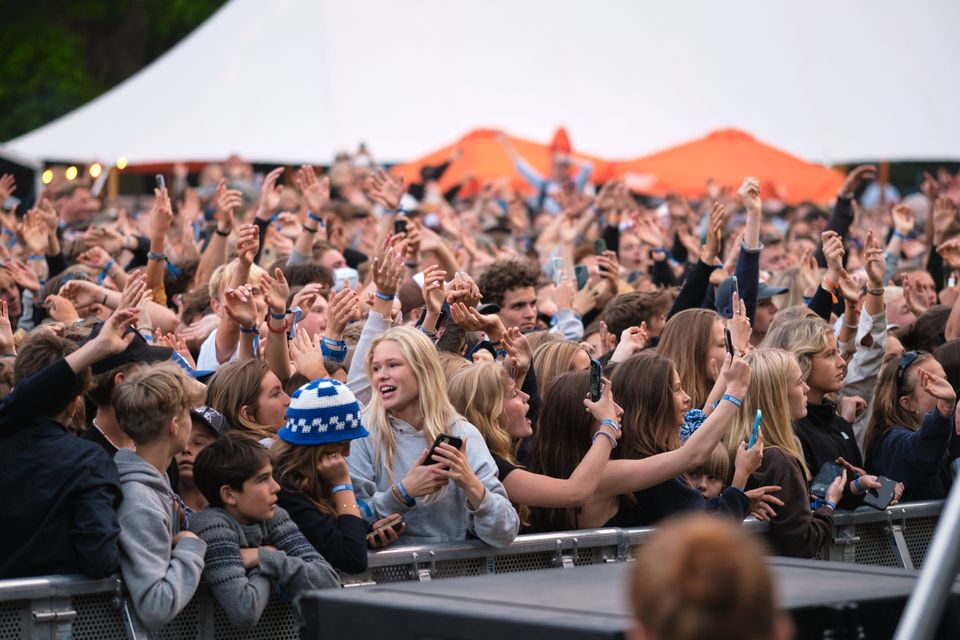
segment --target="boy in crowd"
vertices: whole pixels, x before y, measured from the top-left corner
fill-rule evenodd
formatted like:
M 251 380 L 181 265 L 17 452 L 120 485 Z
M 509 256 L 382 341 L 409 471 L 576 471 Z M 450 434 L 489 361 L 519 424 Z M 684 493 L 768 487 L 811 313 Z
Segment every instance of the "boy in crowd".
M 316 552 L 284 510 L 276 505 L 280 486 L 273 478 L 268 450 L 257 442 L 236 434 L 227 434 L 207 446 L 197 457 L 193 472 L 194 482 L 211 505 L 192 517 L 190 527 L 207 544 L 205 576 L 214 596 L 232 623 L 239 627 L 251 627 L 256 624 L 268 602 L 275 582 L 281 585 L 291 598 L 307 590 L 340 586 L 339 577 L 326 560 Z
M 124 350 L 130 341 L 124 337 L 125 327 L 137 316 L 136 308 L 113 313 L 97 336 L 78 349 L 72 342 L 45 332 L 32 335 L 21 348 L 14 366 L 15 390 L 0 402 L 0 523 L 0 546 L 5 550 L 0 560 L 0 578 L 17 578 L 36 575 L 80 572 L 96 579 L 116 572 L 119 562 L 117 508 L 121 497 L 120 480 L 112 460 L 99 445 L 76 438 L 65 426 L 83 405 L 82 393 L 90 379 L 90 364 Z
M 121 565 L 122 577 L 132 600 L 134 612 L 131 623 L 138 630 L 143 626 L 153 629 L 166 625 L 189 603 L 200 581 L 206 544 L 190 531 L 181 531 L 181 507 L 165 473 L 175 455 L 185 449 L 191 432 L 191 407 L 202 405 L 204 393 L 201 385 L 189 378 L 178 364 L 169 362 L 141 367 L 128 374 L 113 392 L 112 401 L 117 421 L 136 446 L 136 450 L 120 449 L 114 456 L 122 484 L 123 500 L 119 510 Z
M 226 420 L 222 414 L 208 406 L 202 406 L 191 410 L 192 426 L 191 434 L 186 448 L 175 456 L 175 461 L 178 468 L 179 494 L 183 501 L 183 506 L 187 521 L 195 513 L 200 511 L 208 505 L 207 501 L 194 482 L 193 469 L 196 458 L 204 448 L 226 433 L 228 426 Z

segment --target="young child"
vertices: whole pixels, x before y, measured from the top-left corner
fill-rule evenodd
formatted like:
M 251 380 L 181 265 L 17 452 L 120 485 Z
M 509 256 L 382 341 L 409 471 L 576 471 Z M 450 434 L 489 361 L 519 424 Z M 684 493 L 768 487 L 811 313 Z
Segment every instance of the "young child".
M 205 447 L 197 457 L 193 472 L 194 482 L 211 505 L 192 517 L 190 527 L 207 545 L 205 576 L 213 594 L 233 625 L 240 627 L 252 627 L 257 623 L 268 602 L 274 583 L 282 585 L 291 598 L 307 590 L 340 586 L 339 576 L 306 539 L 286 512 L 276 505 L 280 486 L 273 478 L 268 450 L 260 444 L 240 434 L 230 433 Z
M 725 487 L 726 479 L 730 477 L 730 470 L 731 462 L 726 448 L 722 443 L 718 443 L 703 464 L 682 474 L 688 485 L 698 490 L 705 499 L 710 499 L 719 496 Z
M 191 433 L 191 408 L 203 403 L 202 386 L 189 378 L 178 364 L 169 362 L 140 367 L 126 376 L 113 392 L 112 401 L 117 420 L 123 430 L 135 443 L 136 449 L 120 449 L 114 456 L 122 484 L 123 500 L 119 509 L 121 562 L 122 577 L 133 604 L 132 624 L 137 631 L 143 626 L 156 629 L 170 622 L 191 600 L 200 581 L 206 544 L 190 531 L 181 531 L 181 509 L 165 472 L 177 453 L 185 449 Z

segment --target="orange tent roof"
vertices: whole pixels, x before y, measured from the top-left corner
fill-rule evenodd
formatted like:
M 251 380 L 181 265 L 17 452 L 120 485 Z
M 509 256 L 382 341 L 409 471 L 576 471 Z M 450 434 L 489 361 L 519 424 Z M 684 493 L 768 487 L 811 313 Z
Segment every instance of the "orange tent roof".
M 834 198 L 844 179 L 843 174 L 820 165 L 805 161 L 757 140 L 747 133 L 736 129 L 723 129 L 711 133 L 704 137 L 648 156 L 613 164 L 611 171 L 615 177 L 624 177 L 631 189 L 637 192 L 662 195 L 671 192 L 694 198 L 704 195 L 706 179 L 711 178 L 719 185 L 737 189 L 745 176 L 757 177 L 761 183 L 764 194 L 775 197 L 786 203 L 794 203 L 806 200 L 823 203 Z
M 532 190 L 516 169 L 512 160 L 498 139 L 500 131 L 488 129 L 480 129 L 469 132 L 456 142 L 435 151 L 417 160 L 393 167 L 391 171 L 398 176 L 402 176 L 407 184 L 419 181 L 421 167 L 439 165 L 448 160 L 455 149 L 460 148 L 461 154 L 444 173 L 440 183 L 441 189 L 446 190 L 458 183 L 467 175 L 472 174 L 473 178 L 460 192 L 463 196 L 471 196 L 484 184 L 491 181 L 506 178 L 514 189 L 530 194 Z M 550 176 L 551 160 L 551 146 L 507 135 L 511 147 L 544 177 Z M 607 180 L 609 162 L 595 157 L 574 153 L 575 158 L 592 161 L 594 167 L 590 181 L 597 182 Z M 566 139 L 566 132 L 559 135 Z

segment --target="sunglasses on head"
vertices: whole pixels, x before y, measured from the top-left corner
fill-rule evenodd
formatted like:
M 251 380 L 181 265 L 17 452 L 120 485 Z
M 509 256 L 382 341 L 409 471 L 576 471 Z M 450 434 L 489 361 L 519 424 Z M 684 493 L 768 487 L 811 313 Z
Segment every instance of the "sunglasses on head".
M 896 384 L 898 395 L 901 387 L 903 378 L 905 377 L 906 371 L 920 356 L 922 352 L 914 351 L 908 351 L 900 357 L 896 372 Z

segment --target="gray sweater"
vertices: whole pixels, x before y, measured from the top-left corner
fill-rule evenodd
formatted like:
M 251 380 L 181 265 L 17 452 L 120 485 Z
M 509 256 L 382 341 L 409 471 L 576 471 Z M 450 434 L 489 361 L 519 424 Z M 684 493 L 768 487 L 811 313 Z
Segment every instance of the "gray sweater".
M 431 496 L 420 498 L 412 509 L 396 499 L 391 491 L 392 483 L 384 464 L 375 465 L 375 444 L 377 437 L 366 415 L 364 421 L 372 436 L 354 440 L 347 460 L 357 498 L 366 502 L 373 512 L 372 521 L 400 512 L 406 523 L 405 533 L 400 536 L 400 542 L 409 544 L 465 541 L 469 532 L 494 547 L 509 546 L 519 531 L 519 517 L 497 475 L 497 468 L 481 434 L 474 425 L 459 417 L 451 421 L 447 433 L 467 440 L 467 457 L 475 474 L 487 489 L 478 509 L 473 510 L 463 490 L 451 481 L 445 488 Z M 356 347 L 348 377 L 348 386 L 362 404 L 368 403 L 373 392 L 365 371 L 366 357 L 374 340 L 391 328 L 390 320 L 371 310 Z M 428 446 L 422 432 L 401 420 L 391 417 L 391 426 L 396 446 L 392 463 L 394 481 L 400 481 Z
M 339 577 L 326 560 L 320 556 L 302 534 L 285 510 L 276 506 L 274 519 L 244 526 L 221 508 L 209 507 L 191 517 L 190 529 L 207 543 L 206 564 L 203 574 L 214 596 L 233 625 L 245 628 L 255 626 L 267 604 L 275 581 L 283 586 L 291 600 L 304 591 L 341 586 Z M 259 565 L 248 571 L 244 568 L 240 549 L 259 547 Z M 277 552 L 263 548 L 267 545 L 277 547 Z
M 121 449 L 113 456 L 122 482 L 123 500 L 118 511 L 120 528 L 120 562 L 123 581 L 133 603 L 134 615 L 131 621 L 135 628 L 143 633 L 142 625 L 155 630 L 170 622 L 191 600 L 200 581 L 206 543 L 194 538 L 183 538 L 172 549 L 172 539 L 179 530 L 179 506 L 167 477 L 131 450 Z

